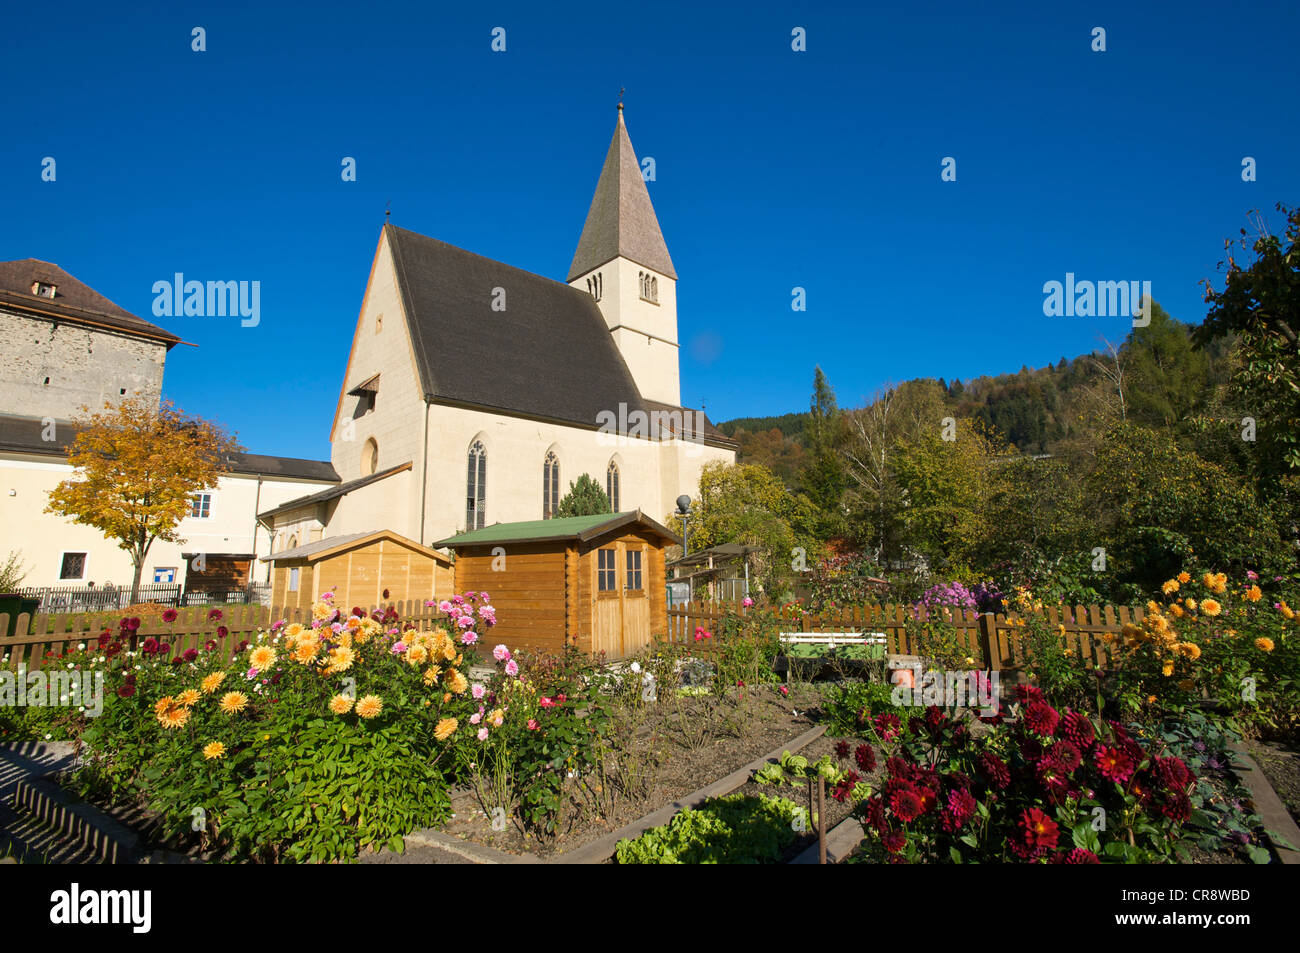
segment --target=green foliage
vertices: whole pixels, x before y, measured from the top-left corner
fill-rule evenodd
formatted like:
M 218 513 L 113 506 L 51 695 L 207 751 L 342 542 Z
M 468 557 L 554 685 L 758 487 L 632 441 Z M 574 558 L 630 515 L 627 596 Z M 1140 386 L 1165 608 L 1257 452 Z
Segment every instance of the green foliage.
M 1228 471 L 1178 446 L 1169 434 L 1123 425 L 1109 432 L 1098 450 L 1096 467 L 1087 484 L 1097 511 L 1099 533 L 1120 579 L 1135 582 L 1150 592 L 1180 569 L 1193 553 L 1202 561 L 1236 572 L 1277 568 L 1282 547 L 1278 528 L 1251 488 Z
M 596 515 L 610 513 L 612 509 L 610 501 L 604 489 L 589 475 L 583 473 L 576 482 L 571 482 L 569 490 L 559 503 L 555 513 L 556 518 Z
M 774 863 L 797 838 L 795 817 L 804 813 L 793 802 L 779 798 L 733 795 L 707 801 L 699 808 L 682 810 L 667 825 L 649 830 L 636 839 L 619 841 L 616 857 L 619 864 L 733 864 Z
M 793 494 L 767 469 L 759 466 L 712 461 L 704 465 L 700 478 L 698 497 L 692 501 L 689 523 L 691 552 L 723 543 L 740 543 L 759 547 L 760 552 L 751 556 L 751 570 L 760 591 L 778 595 L 787 584 L 794 547 L 805 548 L 809 565 L 816 559 L 819 549 L 816 530 L 819 520 L 817 509 L 806 496 Z M 680 534 L 683 529 L 681 517 L 674 515 L 671 527 Z
M 0 593 L 12 592 L 18 588 L 27 573 L 27 568 L 22 564 L 20 551 L 11 551 L 8 555 L 3 564 L 0 564 Z
M 920 707 L 896 705 L 893 698 L 893 686 L 882 682 L 850 680 L 831 684 L 826 691 L 824 710 L 828 723 L 828 733 L 835 737 L 852 737 L 861 735 L 875 716 L 886 713 L 896 714 L 905 726 L 922 715 Z

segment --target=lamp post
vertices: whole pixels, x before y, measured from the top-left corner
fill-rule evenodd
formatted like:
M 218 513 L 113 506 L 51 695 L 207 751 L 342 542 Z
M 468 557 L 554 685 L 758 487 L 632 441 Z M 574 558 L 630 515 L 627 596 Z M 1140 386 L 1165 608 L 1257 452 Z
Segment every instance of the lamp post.
M 689 495 L 683 494 L 676 499 L 677 512 L 681 518 L 683 527 L 683 559 L 689 554 L 689 534 L 688 523 L 691 499 Z M 688 602 L 693 600 L 693 586 L 692 579 L 688 575 Z

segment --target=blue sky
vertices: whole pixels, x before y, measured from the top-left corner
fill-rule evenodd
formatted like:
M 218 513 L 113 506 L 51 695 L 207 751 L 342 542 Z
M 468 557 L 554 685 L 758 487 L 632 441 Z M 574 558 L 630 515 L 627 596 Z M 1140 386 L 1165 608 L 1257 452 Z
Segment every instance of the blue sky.
M 1049 363 L 1124 337 L 1123 318 L 1044 317 L 1042 284 L 1073 272 L 1083 280 L 1151 280 L 1154 297 L 1176 318 L 1195 323 L 1204 316 L 1201 286 L 1252 209 L 1300 201 L 1300 130 L 1294 107 L 1300 13 L 1293 3 L 774 4 L 393 4 L 142 4 L 125 13 L 99 3 L 24 4 L 7 10 L 0 59 L 9 117 L 0 162 L 0 259 L 35 257 L 55 262 L 129 310 L 151 319 L 154 282 L 173 276 L 261 281 L 261 324 L 250 329 L 229 318 L 156 319 L 186 341 L 168 356 L 164 393 L 188 411 L 222 421 L 251 451 L 327 459 L 329 425 L 386 203 L 396 224 L 563 281 L 612 132 L 620 86 L 633 145 L 657 164 L 649 187 L 677 272 L 684 401 L 719 419 L 806 409 L 814 365 L 821 363 L 845 406 L 858 405 L 883 383 L 920 376 L 969 377 Z M 340 181 L 341 157 L 357 158 L 357 182 Z M 940 181 L 942 157 L 957 159 L 957 182 Z M 807 289 L 807 312 L 791 312 L 792 287 Z M 207 52 L 190 50 L 192 27 L 207 29 Z M 1242 157 L 1258 160 L 1257 182 L 1241 181 Z M 807 29 L 807 52 L 791 51 L 792 28 Z M 41 182 L 43 157 L 57 159 L 57 181 Z M 489 49 L 495 26 L 506 28 L 506 52 Z M 1106 52 L 1091 51 L 1095 26 L 1106 29 Z

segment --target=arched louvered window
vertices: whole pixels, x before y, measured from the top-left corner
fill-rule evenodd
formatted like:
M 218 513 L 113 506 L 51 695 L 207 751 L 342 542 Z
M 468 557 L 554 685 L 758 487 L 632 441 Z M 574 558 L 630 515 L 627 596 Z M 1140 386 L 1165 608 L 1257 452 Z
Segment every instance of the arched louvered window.
M 486 452 L 481 442 L 475 441 L 469 448 L 467 469 L 466 526 L 467 531 L 484 528 L 485 523 L 486 471 Z
M 606 489 L 612 512 L 616 513 L 620 512 L 620 473 L 617 465 L 612 459 L 607 467 L 606 484 Z
M 554 517 L 559 504 L 559 490 L 560 470 L 558 458 L 554 452 L 548 452 L 544 460 L 543 477 L 543 519 L 549 519 Z

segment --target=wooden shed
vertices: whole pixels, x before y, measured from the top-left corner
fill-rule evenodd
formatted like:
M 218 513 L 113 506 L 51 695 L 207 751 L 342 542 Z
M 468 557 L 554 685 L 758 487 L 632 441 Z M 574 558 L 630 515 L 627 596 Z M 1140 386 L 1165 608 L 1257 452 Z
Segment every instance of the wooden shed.
M 492 630 L 491 641 L 516 648 L 557 653 L 568 643 L 587 653 L 619 660 L 649 645 L 653 637 L 666 635 L 665 545 L 681 542 L 669 529 L 637 512 L 498 524 L 433 543 L 455 550 L 455 591 L 486 591 L 497 610 L 498 625 Z
M 383 530 L 327 538 L 302 545 L 262 558 L 272 563 L 272 606 L 289 608 L 309 608 L 324 591 L 334 590 L 336 604 L 346 607 L 360 606 L 368 609 L 390 601 L 425 600 L 452 594 L 451 560 L 443 554 L 390 531 Z

